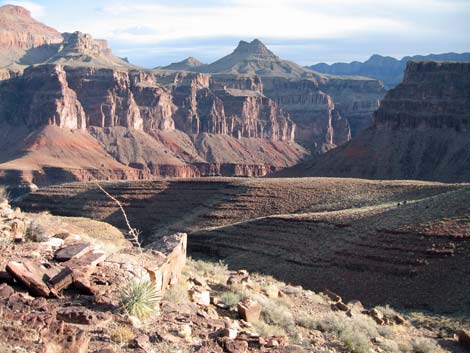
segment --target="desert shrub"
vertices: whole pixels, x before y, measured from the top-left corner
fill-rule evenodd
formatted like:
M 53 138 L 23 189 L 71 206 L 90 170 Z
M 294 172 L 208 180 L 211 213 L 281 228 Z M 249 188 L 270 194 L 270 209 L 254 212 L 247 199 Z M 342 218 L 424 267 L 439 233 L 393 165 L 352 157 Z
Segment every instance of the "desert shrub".
M 4 201 L 8 201 L 9 199 L 9 194 L 5 186 L 0 186 L 0 203 Z
M 209 278 L 216 283 L 221 283 L 225 284 L 227 277 L 228 267 L 221 261 L 217 262 L 213 262 L 200 260 L 195 260 L 188 258 L 187 260 L 186 273 L 193 271 L 198 273 L 203 276 Z
M 132 280 L 122 289 L 121 296 L 121 307 L 130 315 L 135 316 L 140 319 L 148 317 L 155 313 L 159 308 L 159 304 L 162 298 L 161 291 L 156 288 L 150 281 L 144 280 Z
M 316 330 L 318 327 L 318 322 L 312 316 L 308 314 L 302 313 L 297 316 L 295 320 L 296 324 L 299 326 L 306 328 L 310 330 Z
M 339 333 L 339 338 L 345 346 L 350 352 L 357 353 L 369 353 L 370 349 L 370 339 L 366 333 L 362 331 L 358 328 L 353 326 L 347 326 Z
M 268 284 L 262 288 L 262 291 L 270 298 L 278 298 L 279 296 L 279 289 L 275 284 L 271 283 L 272 284 Z
M 46 227 L 44 225 L 37 221 L 34 220 L 29 223 L 25 233 L 25 237 L 27 241 L 37 242 L 41 242 L 49 240 L 48 239 Z
M 291 336 L 296 335 L 297 331 L 293 314 L 283 301 L 270 299 L 264 296 L 260 295 L 255 295 L 251 297 L 261 305 L 261 317 L 264 322 L 269 325 L 277 326 L 281 328 Z
M 414 339 L 413 339 L 411 343 L 413 352 L 420 353 L 433 353 L 441 351 L 438 345 L 435 340 L 429 338 L 423 337 L 419 337 Z
M 239 302 L 247 298 L 247 296 L 243 293 L 241 292 L 227 291 L 221 294 L 220 298 L 223 303 L 231 307 L 235 307 Z
M 391 353 L 401 353 L 402 351 L 398 343 L 392 340 L 386 339 L 383 342 L 379 343 L 379 346 L 385 351 Z
M 134 338 L 134 334 L 132 330 L 129 327 L 125 326 L 117 326 L 117 327 L 110 331 L 110 337 L 111 341 L 121 346 L 125 344 L 129 341 Z
M 270 325 L 260 320 L 260 321 L 253 323 L 253 325 L 258 334 L 265 337 L 276 336 L 287 336 L 287 332 L 281 327 L 274 325 Z
M 176 284 L 172 285 L 166 289 L 163 299 L 170 302 L 177 304 L 184 304 L 190 302 L 190 299 L 188 291 L 188 283 L 186 279 L 182 275 Z

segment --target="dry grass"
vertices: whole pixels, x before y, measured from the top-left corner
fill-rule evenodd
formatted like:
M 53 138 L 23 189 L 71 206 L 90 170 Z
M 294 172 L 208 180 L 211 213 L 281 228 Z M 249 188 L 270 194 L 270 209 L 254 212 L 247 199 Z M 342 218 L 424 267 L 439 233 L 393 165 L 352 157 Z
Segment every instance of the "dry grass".
M 127 326 L 121 326 L 121 325 L 111 330 L 110 334 L 110 338 L 112 342 L 116 343 L 117 345 L 122 346 L 126 344 L 131 340 L 134 338 L 134 334 L 132 330 L 132 329 Z
M 172 285 L 166 289 L 164 295 L 163 300 L 171 302 L 175 304 L 185 304 L 190 302 L 190 299 L 188 291 L 189 288 L 187 278 L 180 276 L 177 283 Z
M 0 203 L 9 200 L 9 194 L 5 186 L 0 186 Z
M 41 222 L 37 220 L 34 220 L 29 223 L 25 233 L 25 238 L 27 241 L 36 242 L 40 242 L 47 241 L 49 238 L 47 232 L 46 226 L 41 223 Z

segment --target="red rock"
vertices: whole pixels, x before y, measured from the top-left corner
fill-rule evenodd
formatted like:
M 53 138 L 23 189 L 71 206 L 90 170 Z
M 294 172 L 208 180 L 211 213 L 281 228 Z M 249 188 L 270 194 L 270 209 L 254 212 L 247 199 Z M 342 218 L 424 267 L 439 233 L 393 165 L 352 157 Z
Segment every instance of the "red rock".
M 93 245 L 89 243 L 80 243 L 82 244 L 77 244 L 69 245 L 56 251 L 55 256 L 54 256 L 57 261 L 67 261 L 73 259 L 77 259 L 83 256 L 89 252 L 93 249 Z
M 238 312 L 241 318 L 247 322 L 256 322 L 259 320 L 261 313 L 261 305 L 258 303 L 254 301 L 248 299 L 241 302 L 237 305 Z
M 226 352 L 229 353 L 244 353 L 248 351 L 248 345 L 247 341 L 226 339 L 224 342 L 224 347 Z
M 107 313 L 94 311 L 86 308 L 80 307 L 66 307 L 58 309 L 56 317 L 58 321 L 63 321 L 69 323 L 88 325 L 101 326 L 105 325 L 107 323 L 112 319 L 111 314 Z
M 10 261 L 7 265 L 6 269 L 15 279 L 21 283 L 33 293 L 40 296 L 48 297 L 51 292 L 48 286 L 44 281 L 45 273 L 40 267 L 29 261 L 24 261 L 23 263 L 12 261 Z

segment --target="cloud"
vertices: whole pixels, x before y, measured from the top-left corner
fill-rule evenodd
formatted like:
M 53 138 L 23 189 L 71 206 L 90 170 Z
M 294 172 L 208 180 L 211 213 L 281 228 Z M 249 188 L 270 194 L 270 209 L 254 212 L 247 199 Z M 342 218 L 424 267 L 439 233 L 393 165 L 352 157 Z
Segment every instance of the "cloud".
M 44 8 L 45 7 L 41 5 L 34 2 L 28 1 L 1 1 L 2 5 L 4 5 L 9 4 L 23 7 L 30 11 L 33 17 L 35 18 L 39 18 L 43 17 L 45 13 Z
M 138 2 L 130 3 L 126 2 L 106 3 L 98 9 L 104 16 L 104 23 L 101 28 L 108 28 L 107 32 L 96 28 L 100 35 L 116 40 L 141 43 L 139 44 L 186 38 L 193 38 L 214 36 L 261 37 L 307 38 L 334 38 L 347 35 L 366 32 L 372 28 L 375 32 L 386 31 L 404 32 L 409 29 L 409 24 L 399 19 L 376 15 L 365 10 L 359 15 L 352 15 L 339 11 L 330 13 L 315 5 L 315 1 L 299 0 L 261 0 L 255 1 L 241 0 L 225 1 L 220 5 L 190 5 Z M 145 33 L 138 33 L 122 30 L 122 28 L 132 28 L 140 25 L 152 30 Z M 332 0 L 337 2 L 336 7 L 338 11 L 342 7 L 337 0 Z

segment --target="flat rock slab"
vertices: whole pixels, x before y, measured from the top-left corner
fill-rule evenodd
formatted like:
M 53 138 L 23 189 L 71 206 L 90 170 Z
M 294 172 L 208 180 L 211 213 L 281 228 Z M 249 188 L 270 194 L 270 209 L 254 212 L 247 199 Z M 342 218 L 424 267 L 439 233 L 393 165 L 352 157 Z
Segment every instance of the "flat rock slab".
M 51 292 L 48 286 L 44 281 L 47 276 L 45 272 L 37 265 L 30 261 L 18 262 L 14 261 L 10 261 L 6 266 L 6 270 L 18 281 L 28 288 L 32 293 L 40 296 L 47 297 L 51 294 Z
M 106 260 L 107 254 L 97 251 L 95 252 L 89 252 L 79 258 L 75 258 L 68 261 L 63 264 L 74 272 L 82 272 L 85 276 L 89 276 L 96 266 Z
M 65 247 L 58 250 L 55 254 L 55 260 L 63 262 L 68 261 L 72 259 L 77 259 L 83 256 L 92 250 L 93 250 L 93 245 L 89 243 L 79 243 L 81 244 L 77 244 L 69 245 Z

